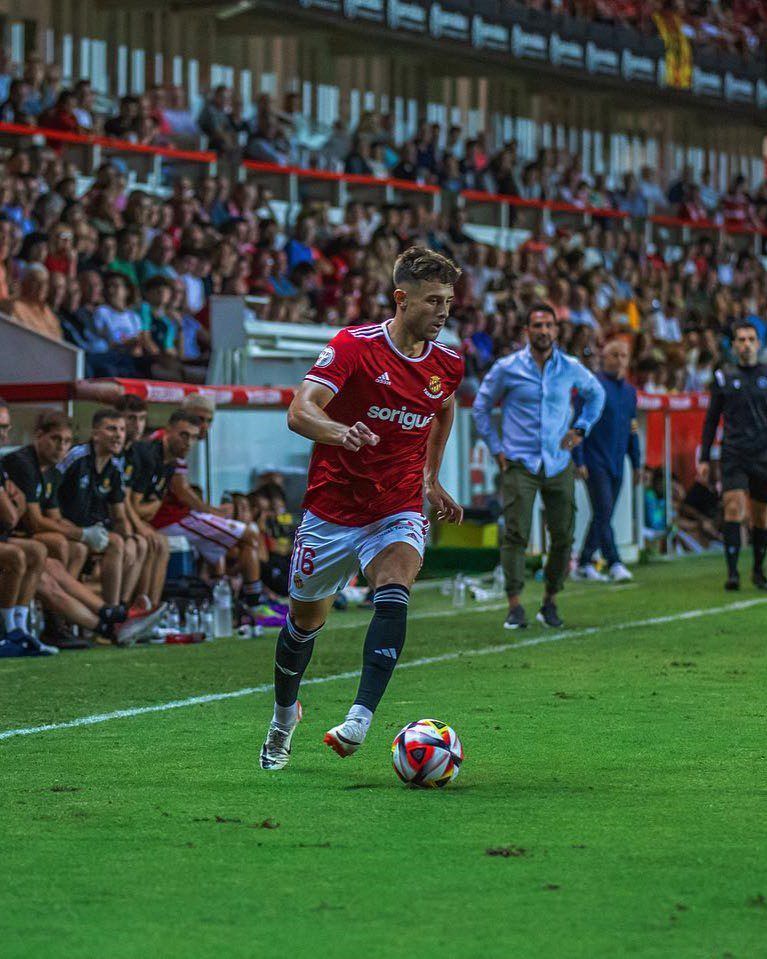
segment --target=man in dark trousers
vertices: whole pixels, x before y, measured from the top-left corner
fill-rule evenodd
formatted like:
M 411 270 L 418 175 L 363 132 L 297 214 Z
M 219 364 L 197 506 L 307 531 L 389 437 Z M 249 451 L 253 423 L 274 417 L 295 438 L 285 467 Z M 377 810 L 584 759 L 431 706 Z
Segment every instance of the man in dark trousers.
M 726 590 L 740 589 L 738 562 L 741 543 L 741 527 L 747 516 L 747 497 L 750 498 L 752 527 L 753 561 L 752 583 L 759 589 L 767 590 L 763 567 L 767 546 L 767 365 L 758 363 L 757 359 L 760 346 L 756 327 L 744 320 L 735 323 L 732 334 L 732 349 L 737 361 L 735 365 L 726 365 L 716 371 L 710 394 L 710 402 L 703 430 L 698 475 L 701 482 L 707 484 L 710 472 L 711 450 L 721 416 L 724 421 L 721 461 L 724 514 L 724 539 L 727 573 Z
M 535 496 L 540 491 L 551 541 L 544 575 L 545 592 L 537 619 L 545 627 L 562 627 L 554 597 L 562 590 L 569 569 L 575 524 L 575 486 L 572 451 L 580 444 L 602 412 L 605 392 L 595 377 L 579 361 L 556 348 L 557 322 L 553 308 L 548 303 L 534 303 L 526 313 L 528 344 L 522 349 L 498 360 L 488 372 L 475 399 L 473 413 L 477 431 L 495 457 L 501 471 L 505 527 L 501 553 L 509 610 L 503 628 L 520 629 L 529 625 L 520 598 L 524 585 L 525 554 L 531 531 Z M 571 400 L 574 391 L 584 400 L 580 412 L 574 418 Z M 501 402 L 501 434 L 492 418 L 493 408 Z
M 622 484 L 625 458 L 628 453 L 634 472 L 634 483 L 638 482 L 641 460 L 636 418 L 637 398 L 635 389 L 625 380 L 630 358 L 629 346 L 625 341 L 616 339 L 605 345 L 602 355 L 602 368 L 597 376 L 605 392 L 606 402 L 601 416 L 581 446 L 572 451 L 577 475 L 586 482 L 592 510 L 592 519 L 573 578 L 581 581 L 600 582 L 609 579 L 618 583 L 630 581 L 633 577 L 622 561 L 616 544 L 611 522 Z M 609 577 L 599 573 L 592 562 L 597 549 L 608 566 Z

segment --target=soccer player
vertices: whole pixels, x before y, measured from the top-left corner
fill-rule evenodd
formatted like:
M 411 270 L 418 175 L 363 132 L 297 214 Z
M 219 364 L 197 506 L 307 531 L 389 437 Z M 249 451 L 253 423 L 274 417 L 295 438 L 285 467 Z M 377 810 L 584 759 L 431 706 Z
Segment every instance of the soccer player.
M 752 528 L 753 560 L 752 582 L 758 589 L 767 590 L 767 582 L 763 567 L 767 546 L 767 365 L 758 363 L 759 341 L 757 329 L 744 319 L 733 326 L 732 348 L 737 360 L 737 365 L 726 365 L 715 372 L 706 419 L 704 424 L 698 471 L 700 481 L 705 484 L 709 479 L 711 452 L 720 418 L 724 417 L 724 434 L 721 457 L 724 516 L 724 538 L 727 573 L 726 590 L 738 590 L 740 586 L 738 563 L 741 541 L 741 525 L 747 516 L 747 496 L 750 497 Z
M 73 437 L 71 420 L 63 413 L 52 409 L 41 413 L 36 422 L 32 443 L 14 451 L 3 458 L 3 466 L 16 487 L 23 493 L 26 500 L 26 509 L 22 521 L 25 530 L 46 547 L 49 557 L 58 560 L 75 579 L 80 575 L 90 548 L 102 547 L 106 537 L 106 531 L 79 527 L 62 517 L 59 512 L 58 497 L 59 474 L 56 467 L 69 452 Z
M 122 414 L 111 408 L 102 408 L 93 414 L 91 439 L 89 443 L 73 447 L 57 468 L 61 475 L 58 491 L 59 506 L 64 518 L 82 529 L 96 526 L 111 527 L 101 561 L 103 600 L 110 606 L 131 602 L 147 552 L 146 540 L 132 532 L 125 508 L 125 491 L 120 470 L 114 458 L 120 454 L 125 441 L 125 421 Z
M 42 544 L 29 541 L 10 541 L 8 537 L 17 524 L 23 508 L 23 496 L 17 499 L 15 490 L 4 469 L 0 465 L 0 617 L 5 634 L 0 644 L 0 657 L 57 654 L 58 650 L 40 642 L 29 631 L 29 608 L 43 573 L 46 551 Z M 11 423 L 8 419 L 8 426 L 3 430 L 4 423 L 0 422 L 0 433 L 7 433 Z M 7 407 L 1 407 L 0 413 L 8 413 Z
M 207 503 L 195 492 L 189 481 L 186 459 L 181 457 L 167 483 L 160 507 L 152 514 L 151 525 L 165 536 L 184 536 L 192 547 L 213 567 L 227 559 L 234 561 L 243 578 L 242 597 L 247 608 L 257 624 L 272 626 L 281 626 L 286 615 L 268 605 L 268 593 L 261 579 L 258 532 L 242 522 L 233 519 L 225 509 L 217 508 Z M 215 407 L 211 398 L 200 394 L 192 394 L 184 400 L 183 411 L 195 424 L 193 440 L 205 440 L 213 421 Z M 152 436 L 152 441 L 163 440 L 167 430 L 158 430 Z
M 147 558 L 141 569 L 136 589 L 139 596 L 148 596 L 152 609 L 156 609 L 160 603 L 165 582 L 170 555 L 168 539 L 143 519 L 137 505 L 140 495 L 134 488 L 136 467 L 136 450 L 146 431 L 147 417 L 147 403 L 140 397 L 128 394 L 119 398 L 114 408 L 125 416 L 126 440 L 122 451 L 116 460 L 121 472 L 126 491 L 125 505 L 131 529 L 147 542 Z
M 404 646 L 410 589 L 421 567 L 428 524 L 422 513 L 424 492 L 440 518 L 460 523 L 463 511 L 440 485 L 438 474 L 454 415 L 454 393 L 464 374 L 461 357 L 435 341 L 447 319 L 460 270 L 446 257 L 417 246 L 400 255 L 394 268 L 396 315 L 383 324 L 344 329 L 324 348 L 299 388 L 288 412 L 288 428 L 314 441 L 302 522 L 296 534 L 290 574 L 290 613 L 277 641 L 275 660 L 275 709 L 259 759 L 262 769 L 279 770 L 289 761 L 292 735 L 302 715 L 297 693 L 316 640 L 337 592 L 361 569 L 373 589 L 374 614 L 364 643 L 362 670 L 356 697 L 344 721 L 327 732 L 324 742 L 341 756 L 349 756 L 360 748 Z

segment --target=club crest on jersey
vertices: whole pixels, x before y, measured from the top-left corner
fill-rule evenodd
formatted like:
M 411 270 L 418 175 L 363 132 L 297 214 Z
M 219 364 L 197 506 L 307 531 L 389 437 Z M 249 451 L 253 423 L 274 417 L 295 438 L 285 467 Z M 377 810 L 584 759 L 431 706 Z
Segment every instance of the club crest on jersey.
M 423 391 L 426 396 L 433 399 L 439 399 L 443 394 L 442 383 L 441 379 L 437 374 L 430 377 L 428 385 Z
M 335 358 L 335 349 L 331 346 L 326 346 L 320 353 L 315 363 L 315 367 L 324 368 L 330 366 Z

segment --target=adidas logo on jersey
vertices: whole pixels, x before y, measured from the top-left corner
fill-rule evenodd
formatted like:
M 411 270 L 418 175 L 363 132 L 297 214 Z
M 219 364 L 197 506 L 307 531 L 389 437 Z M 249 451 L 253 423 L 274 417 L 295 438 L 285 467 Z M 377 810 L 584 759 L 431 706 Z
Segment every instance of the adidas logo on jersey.
M 380 384 L 387 385 L 391 385 L 391 380 L 389 376 L 388 372 L 384 372 L 376 378 L 375 383 Z
M 371 418 L 399 424 L 403 430 L 421 429 L 429 425 L 434 418 L 434 414 L 420 414 L 409 411 L 404 405 L 399 409 L 395 409 L 376 406 L 371 406 L 367 412 L 367 416 Z

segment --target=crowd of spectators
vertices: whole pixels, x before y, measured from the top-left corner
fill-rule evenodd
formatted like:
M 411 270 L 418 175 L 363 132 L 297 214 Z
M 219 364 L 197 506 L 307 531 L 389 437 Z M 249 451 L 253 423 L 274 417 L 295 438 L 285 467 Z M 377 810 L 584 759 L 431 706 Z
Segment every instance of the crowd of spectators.
M 520 0 L 524 5 L 530 8 L 638 30 L 644 34 L 655 35 L 657 31 L 656 18 L 660 15 L 679 17 L 682 31 L 696 48 L 719 50 L 746 56 L 753 55 L 762 49 L 767 38 L 767 27 L 762 0 Z
M 592 209 L 616 209 L 632 218 L 631 224 L 596 215 L 589 227 L 538 226 L 513 252 L 479 242 L 459 204 L 446 202 L 438 215 L 425 200 L 379 206 L 351 201 L 339 216 L 328 204 L 306 201 L 288 224 L 264 185 L 231 177 L 223 164 L 217 177 L 173 175 L 166 191 L 130 190 L 127 169 L 118 158 L 103 163 L 92 179 L 82 180 L 72 161 L 54 143 L 9 148 L 0 168 L 0 311 L 44 336 L 73 343 L 85 350 L 89 376 L 134 376 L 203 382 L 209 357 L 208 310 L 211 294 L 256 295 L 263 319 L 340 326 L 386 319 L 391 309 L 391 271 L 396 256 L 409 244 L 424 244 L 453 256 L 464 269 L 451 322 L 467 356 L 467 391 L 471 391 L 494 358 L 519 344 L 523 309 L 533 298 L 550 297 L 560 319 L 560 344 L 589 363 L 600 343 L 618 332 L 632 339 L 634 380 L 649 392 L 704 389 L 727 348 L 731 323 L 744 316 L 753 317 L 764 340 L 767 278 L 763 260 L 715 228 L 715 224 L 761 229 L 767 220 L 767 186 L 752 192 L 741 175 L 720 195 L 708 170 L 697 179 L 688 167 L 663 186 L 649 165 L 615 183 L 602 174 L 587 176 L 578 157 L 565 150 L 541 149 L 534 160 L 522 160 L 514 140 L 493 151 L 483 133 L 467 139 L 460 127 L 421 123 L 414 138 L 399 147 L 394 141 L 391 116 L 366 112 L 351 136 L 339 124 L 317 149 L 348 172 L 433 183 L 450 192 L 473 188 L 535 200 L 550 199 Z M 86 79 L 63 91 L 58 69 L 31 57 L 17 78 L 0 61 L 0 118 L 66 130 L 96 130 L 143 142 L 195 142 L 203 130 L 213 148 L 271 162 L 287 162 L 312 136 L 296 94 L 288 94 L 279 110 L 267 94 L 259 98 L 254 119 L 244 120 L 242 106 L 226 87 L 217 87 L 197 118 L 186 106 L 181 89 L 152 88 L 145 96 L 122 98 L 117 116 L 107 119 L 95 113 L 93 91 Z M 649 242 L 636 220 L 653 211 L 679 216 L 700 226 L 689 243 L 668 237 Z

